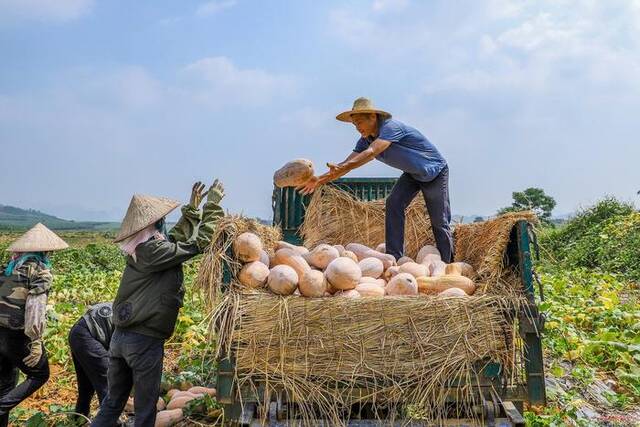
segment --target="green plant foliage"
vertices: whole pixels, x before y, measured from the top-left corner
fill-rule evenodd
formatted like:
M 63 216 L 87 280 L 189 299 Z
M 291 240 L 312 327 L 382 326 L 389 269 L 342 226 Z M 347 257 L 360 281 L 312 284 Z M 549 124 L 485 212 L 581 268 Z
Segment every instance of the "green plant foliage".
M 586 268 L 623 274 L 632 279 L 640 279 L 640 213 L 636 212 L 631 205 L 620 202 L 613 198 L 606 198 L 592 207 L 583 210 L 563 227 L 556 230 L 547 230 L 541 234 L 540 242 L 550 256 L 569 268 Z

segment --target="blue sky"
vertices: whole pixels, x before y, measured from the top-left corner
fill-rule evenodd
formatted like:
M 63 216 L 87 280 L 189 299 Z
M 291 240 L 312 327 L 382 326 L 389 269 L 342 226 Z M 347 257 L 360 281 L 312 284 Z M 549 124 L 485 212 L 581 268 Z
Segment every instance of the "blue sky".
M 354 128 L 333 119 L 359 96 L 367 96 L 401 120 L 420 129 L 440 150 L 449 161 L 452 208 L 457 214 L 490 214 L 511 202 L 511 192 L 531 186 L 542 187 L 559 202 L 555 213 L 567 213 L 609 194 L 633 202 L 640 187 L 640 143 L 640 1 L 489 0 L 464 2 L 400 0 L 320 1 L 210 0 L 206 1 L 0 0 L 0 146 L 3 160 L 0 203 L 40 209 L 72 219 L 120 219 L 134 191 L 187 200 L 192 181 L 222 178 L 227 188 L 226 208 L 253 216 L 270 217 L 273 171 L 292 158 L 311 158 L 321 172 L 326 161 L 339 161 L 348 155 L 357 138 Z M 398 176 L 398 172 L 374 161 L 353 176 Z

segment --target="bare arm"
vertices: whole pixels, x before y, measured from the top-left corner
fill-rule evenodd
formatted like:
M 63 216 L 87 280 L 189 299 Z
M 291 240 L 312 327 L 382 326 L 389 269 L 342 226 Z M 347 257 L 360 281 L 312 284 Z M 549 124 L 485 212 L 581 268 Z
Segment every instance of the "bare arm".
M 303 194 L 310 194 L 320 185 L 330 182 L 343 176 L 352 170 L 362 166 L 372 160 L 378 155 L 388 148 L 391 142 L 385 140 L 377 139 L 366 149 L 359 153 L 353 152 L 342 162 L 337 165 L 328 163 L 329 171 L 318 177 L 314 177 L 304 185 L 296 188 Z

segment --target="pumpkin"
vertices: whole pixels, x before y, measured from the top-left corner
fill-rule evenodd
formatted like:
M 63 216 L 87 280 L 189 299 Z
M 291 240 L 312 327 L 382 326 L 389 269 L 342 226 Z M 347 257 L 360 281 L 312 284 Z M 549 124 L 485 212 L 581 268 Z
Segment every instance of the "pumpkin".
M 171 399 L 176 393 L 180 392 L 180 390 L 176 388 L 172 388 L 174 389 L 170 389 L 166 394 L 169 399 Z
M 284 249 L 279 249 L 276 253 L 275 261 L 276 265 L 287 265 L 293 268 L 296 272 L 299 278 L 307 272 L 311 270 L 309 265 L 302 256 L 296 253 L 296 251 L 286 248 L 282 248 Z
M 350 258 L 351 259 L 355 262 L 358 263 L 359 261 L 358 256 L 357 258 L 356 254 L 351 251 L 347 250 L 345 250 L 341 256 L 342 257 Z
M 269 268 L 260 261 L 255 261 L 244 265 L 240 272 L 238 277 L 240 282 L 245 286 L 249 288 L 260 288 L 265 286 L 269 272 Z
M 418 284 L 419 292 L 423 294 L 438 294 L 450 288 L 458 288 L 463 290 L 468 295 L 472 295 L 475 291 L 476 287 L 472 280 L 464 276 L 450 275 L 444 275 L 446 276 L 432 277 L 422 277 L 418 278 Z
M 298 288 L 302 296 L 315 298 L 322 297 L 327 290 L 328 284 L 322 271 L 314 270 L 310 270 L 303 275 L 298 284 Z
M 399 273 L 409 273 L 415 277 L 419 277 L 428 275 L 428 270 L 426 266 L 422 264 L 420 264 L 413 262 L 408 262 L 399 266 Z
M 273 180 L 275 185 L 280 188 L 287 187 L 294 187 L 305 184 L 314 174 L 313 164 L 310 160 L 304 159 L 296 159 L 288 162 L 274 173 Z
M 400 267 L 398 266 L 390 266 L 385 272 L 383 276 L 384 280 L 388 281 L 393 277 L 399 273 L 400 273 Z
M 233 251 L 238 259 L 243 262 L 251 262 L 259 260 L 263 249 L 261 240 L 255 233 L 246 232 L 239 235 L 235 240 L 233 244 Z
M 167 409 L 170 410 L 176 409 L 180 408 L 181 409 L 185 407 L 188 402 L 195 399 L 195 397 L 185 395 L 181 395 L 173 398 L 171 400 L 167 405 Z
M 429 264 L 430 275 L 436 277 L 442 276 L 446 274 L 446 263 L 443 263 L 445 262 L 439 260 Z
M 470 264 L 463 262 L 456 262 L 449 264 L 447 264 L 445 270 L 445 274 L 450 275 L 459 275 L 467 277 L 473 280 L 476 275 L 474 268 Z
M 298 276 L 295 270 L 291 267 L 287 265 L 277 265 L 271 269 L 267 281 L 267 285 L 272 292 L 279 295 L 290 295 L 294 293 L 297 287 L 298 281 Z
M 264 250 L 261 251 L 261 252 L 259 261 L 266 265 L 268 267 L 272 266 L 271 265 L 271 258 L 269 254 Z
M 361 283 L 356 286 L 355 290 L 363 297 L 383 297 L 385 294 L 385 289 L 384 287 L 374 283 Z
M 157 402 L 156 409 L 157 411 L 161 411 L 165 409 L 166 409 L 166 403 L 162 397 L 159 397 Z
M 333 287 L 339 290 L 348 290 L 355 289 L 362 276 L 361 270 L 356 262 L 349 258 L 345 257 L 338 257 L 330 263 L 325 271 L 325 275 L 327 279 Z
M 338 252 L 339 256 L 345 256 L 343 255 L 346 249 L 345 248 L 343 245 L 333 245 L 333 246 Z
M 318 268 L 322 270 L 326 269 L 329 263 L 340 256 L 338 249 L 330 245 L 326 244 L 320 244 L 314 248 L 308 253 L 303 255 L 303 257 L 307 262 L 311 266 Z
M 441 255 L 439 251 L 435 246 L 431 245 L 425 245 L 419 250 L 415 260 L 418 263 L 422 263 L 427 255 L 436 255 L 440 260 L 441 256 Z
M 380 243 L 380 244 L 376 246 L 375 250 L 381 253 L 386 253 L 386 243 Z
M 352 290 L 343 290 L 339 291 L 334 294 L 335 297 L 339 297 L 356 299 L 361 297 L 360 293 L 354 289 L 350 289 Z
M 397 265 L 400 266 L 406 263 L 413 262 L 415 261 L 411 258 L 407 256 L 403 256 L 397 261 Z
M 356 243 L 351 243 L 346 246 L 347 251 L 352 251 L 357 257 L 359 261 L 365 258 L 372 257 L 380 259 L 383 263 L 385 270 L 391 266 L 396 264 L 395 258 L 391 255 L 379 252 L 372 249 L 364 245 Z
M 302 255 L 308 253 L 309 251 L 308 249 L 302 246 L 299 246 L 291 244 L 285 241 L 277 241 L 276 244 L 275 250 L 284 249 L 284 248 L 294 250 L 297 254 Z
M 181 421 L 184 417 L 182 408 L 178 408 L 171 410 L 164 410 L 157 413 L 155 422 L 154 427 L 169 427 L 174 425 Z
M 468 295 L 462 289 L 453 287 L 455 288 L 450 288 L 445 290 L 441 292 L 436 296 L 440 297 L 468 297 Z
M 361 260 L 358 264 L 362 272 L 362 276 L 375 278 L 376 279 L 382 275 L 384 271 L 384 266 L 382 261 L 377 258 L 369 257 Z
M 388 295 L 418 295 L 418 284 L 415 277 L 408 273 L 397 273 L 389 282 L 386 287 L 386 291 Z
M 216 396 L 217 392 L 215 388 L 211 388 L 199 386 L 193 386 L 195 387 L 191 387 L 188 391 L 191 393 L 196 394 L 200 394 L 212 396 Z

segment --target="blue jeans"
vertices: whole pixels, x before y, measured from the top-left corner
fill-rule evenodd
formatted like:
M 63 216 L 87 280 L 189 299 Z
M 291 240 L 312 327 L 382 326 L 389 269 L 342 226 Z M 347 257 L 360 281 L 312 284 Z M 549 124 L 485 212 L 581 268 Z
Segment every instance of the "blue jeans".
M 398 259 L 404 255 L 405 213 L 407 208 L 417 194 L 421 191 L 425 201 L 427 212 L 430 218 L 432 231 L 436 241 L 436 245 L 444 262 L 449 263 L 453 260 L 453 239 L 450 227 L 451 216 L 448 186 L 448 166 L 445 167 L 438 176 L 430 182 L 422 182 L 416 180 L 406 173 L 402 174 L 396 183 L 386 201 L 385 226 L 386 252 Z
M 132 332 L 116 329 L 112 337 L 109 352 L 108 385 L 108 393 L 91 425 L 93 427 L 113 427 L 117 425 L 117 421 L 124 408 L 132 388 L 134 389 L 135 427 L 153 427 L 155 423 L 157 401 L 159 396 L 164 354 L 164 341 L 159 339 Z

